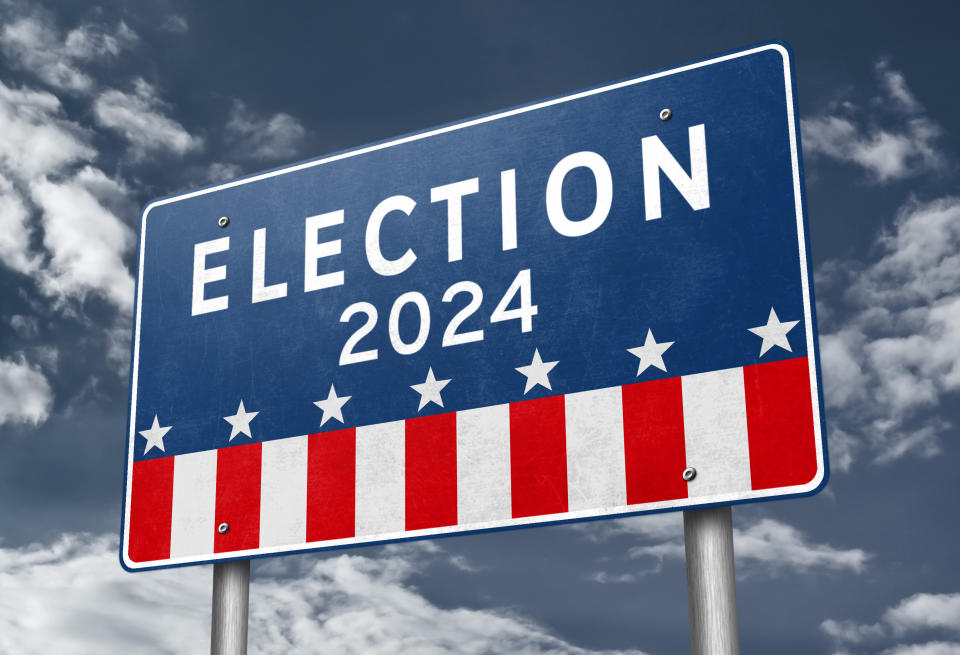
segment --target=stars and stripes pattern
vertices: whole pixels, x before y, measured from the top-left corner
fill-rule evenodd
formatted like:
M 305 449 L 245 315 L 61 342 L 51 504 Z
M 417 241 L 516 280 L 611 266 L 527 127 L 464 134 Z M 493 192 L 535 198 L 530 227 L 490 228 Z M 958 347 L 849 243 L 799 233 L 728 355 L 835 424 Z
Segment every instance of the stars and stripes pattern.
M 525 524 L 574 517 L 595 516 L 752 497 L 813 489 L 822 470 L 807 356 L 746 366 L 415 418 L 133 462 L 126 555 L 135 563 L 190 561 L 228 554 L 275 552 Z M 682 476 L 687 466 L 697 470 L 690 482 Z

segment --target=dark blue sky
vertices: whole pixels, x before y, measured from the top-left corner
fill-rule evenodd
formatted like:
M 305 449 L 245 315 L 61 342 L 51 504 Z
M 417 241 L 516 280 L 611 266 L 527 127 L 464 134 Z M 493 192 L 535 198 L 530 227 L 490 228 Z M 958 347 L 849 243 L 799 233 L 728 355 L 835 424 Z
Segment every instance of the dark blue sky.
M 119 570 L 114 541 L 119 529 L 134 254 L 140 207 L 155 197 L 774 39 L 788 42 L 794 50 L 833 475 L 826 491 L 812 498 L 735 508 L 742 651 L 764 653 L 960 653 L 960 575 L 955 563 L 960 364 L 960 202 L 956 198 L 959 99 L 951 68 L 958 10 L 950 3 L 774 3 L 480 2 L 332 3 L 290 7 L 272 3 L 102 3 L 98 6 L 0 2 L 0 576 L 20 604 L 0 599 L 0 652 L 136 652 L 204 651 L 209 568 L 131 575 Z M 387 652 L 462 652 L 473 634 L 477 652 L 584 652 L 637 649 L 654 654 L 688 650 L 686 596 L 678 514 L 633 519 L 444 539 L 427 546 L 359 548 L 347 559 L 336 553 L 261 562 L 254 569 L 252 638 L 261 652 L 303 651 L 320 641 L 344 652 L 363 652 L 349 636 L 353 619 Z

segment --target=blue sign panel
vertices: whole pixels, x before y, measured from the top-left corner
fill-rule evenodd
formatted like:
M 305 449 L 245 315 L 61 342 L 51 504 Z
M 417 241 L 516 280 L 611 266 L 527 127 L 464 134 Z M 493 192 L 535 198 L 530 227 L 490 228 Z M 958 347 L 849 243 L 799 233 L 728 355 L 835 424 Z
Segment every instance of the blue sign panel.
M 825 473 L 813 303 L 806 244 L 797 131 L 789 54 L 784 45 L 772 44 L 310 161 L 153 202 L 143 211 L 133 353 L 123 563 L 133 569 L 567 519 L 807 493 L 822 485 Z M 760 465 L 792 452 L 794 464 Z

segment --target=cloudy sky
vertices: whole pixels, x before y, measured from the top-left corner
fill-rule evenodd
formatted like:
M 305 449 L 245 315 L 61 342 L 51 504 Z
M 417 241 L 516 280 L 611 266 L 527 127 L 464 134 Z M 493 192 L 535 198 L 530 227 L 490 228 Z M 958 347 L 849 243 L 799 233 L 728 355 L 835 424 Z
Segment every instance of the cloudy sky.
M 917 655 L 960 654 L 960 568 L 956 567 L 960 377 L 960 199 L 957 195 L 960 102 L 951 71 L 958 11 L 946 2 L 874 3 L 866 14 L 854 3 L 804 2 L 788 10 L 769 3 L 487 2 L 329 3 L 281 10 L 276 3 L 0 2 L 0 652 L 22 653 L 202 652 L 208 648 L 211 568 L 205 566 L 135 574 L 122 571 L 118 557 L 135 251 L 140 208 L 152 198 L 776 38 L 794 48 L 818 310 L 832 478 L 825 491 L 812 498 L 739 506 L 734 511 L 741 641 L 744 652 Z M 253 567 L 250 638 L 253 652 L 436 653 L 679 653 L 689 649 L 681 516 L 667 514 L 256 561 Z

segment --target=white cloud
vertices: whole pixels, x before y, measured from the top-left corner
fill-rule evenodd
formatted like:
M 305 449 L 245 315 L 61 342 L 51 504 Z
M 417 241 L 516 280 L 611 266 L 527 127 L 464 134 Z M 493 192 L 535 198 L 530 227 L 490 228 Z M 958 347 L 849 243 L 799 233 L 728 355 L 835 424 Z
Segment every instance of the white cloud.
M 10 61 L 22 69 L 31 73 L 48 85 L 60 90 L 75 92 L 87 92 L 95 85 L 90 76 L 79 67 L 77 63 L 116 56 L 137 42 L 138 36 L 121 20 L 113 28 L 97 24 L 84 24 L 72 30 L 64 37 L 50 18 L 40 12 L 10 20 L 0 31 L 0 48 Z
M 92 60 L 107 57 L 115 57 L 138 41 L 138 35 L 121 19 L 112 31 L 107 31 L 104 26 L 87 24 L 77 27 L 69 32 L 64 43 L 66 55 L 78 60 Z
M 588 580 L 600 584 L 634 584 L 640 581 L 644 572 L 636 573 L 613 574 L 605 571 L 597 571 L 588 574 L 584 577 Z
M 134 239 L 133 231 L 103 206 L 78 178 L 62 182 L 53 182 L 44 178 L 31 184 L 32 199 L 41 210 L 44 229 L 43 241 L 50 255 L 50 263 L 42 283 L 50 295 L 61 298 L 84 298 L 88 292 L 99 292 L 125 312 L 132 311 L 133 295 L 133 278 L 123 263 L 121 255 L 132 247 Z
M 36 337 L 39 331 L 39 322 L 35 317 L 31 317 L 20 314 L 15 314 L 10 317 L 9 322 L 11 326 L 20 337 L 26 339 Z
M 849 471 L 857 457 L 861 444 L 860 440 L 838 427 L 832 426 L 828 432 L 829 452 L 829 458 L 831 469 L 845 472 Z
M 899 645 L 883 651 L 882 655 L 960 655 L 960 643 L 950 642 L 937 641 L 920 644 L 906 645 Z
M 871 264 L 828 262 L 818 270 L 817 285 L 824 289 L 832 289 L 842 296 L 845 321 L 831 330 L 824 330 L 821 339 L 825 399 L 840 449 L 839 469 L 850 465 L 861 446 L 869 446 L 873 459 L 880 462 L 895 460 L 909 453 L 921 456 L 933 456 L 940 452 L 940 436 L 950 427 L 935 411 L 960 389 L 960 303 L 960 198 L 949 197 L 926 203 L 909 202 L 899 213 L 890 232 L 881 235 L 876 244 L 877 257 Z
M 571 645 L 528 620 L 506 611 L 475 610 L 467 608 L 440 609 L 407 585 L 406 580 L 414 570 L 410 562 L 395 556 L 377 559 L 354 556 L 342 556 L 316 562 L 306 574 L 292 579 L 263 581 L 251 592 L 251 636 L 259 644 L 256 651 L 265 653 L 320 652 L 387 654 L 399 653 L 436 654 L 530 653 L 583 654 L 594 652 Z M 291 621 L 291 614 L 302 620 Z
M 886 97 L 897 103 L 904 112 L 920 112 L 924 108 L 908 88 L 905 78 L 902 73 L 891 68 L 889 60 L 881 59 L 876 62 L 875 67 L 880 82 L 886 92 Z M 879 102 L 884 101 L 880 98 Z
M 118 376 L 122 379 L 130 373 L 130 362 L 132 331 L 132 314 L 120 314 L 114 324 L 106 330 L 107 361 L 113 365 Z
M 166 115 L 166 106 L 159 98 L 154 87 L 141 78 L 134 81 L 134 90 L 128 93 L 113 89 L 102 92 L 94 102 L 93 109 L 97 124 L 123 136 L 132 145 L 132 154 L 135 159 L 142 159 L 149 153 L 162 152 L 183 155 L 202 147 L 202 139 L 189 133 L 180 123 Z
M 640 546 L 634 546 L 628 550 L 631 557 L 654 559 L 653 564 L 647 568 L 633 570 L 629 573 L 615 573 L 603 570 L 586 573 L 584 579 L 601 584 L 633 584 L 645 576 L 658 573 L 662 570 L 664 561 L 668 559 L 680 559 L 684 557 L 682 512 L 668 512 L 598 521 L 592 521 L 570 524 L 569 529 L 578 532 L 592 542 L 599 543 L 628 536 L 630 543 L 647 542 Z
M 913 305 L 932 302 L 958 290 L 958 274 L 960 270 L 960 253 L 954 249 L 960 241 L 960 201 L 956 198 L 945 198 L 926 204 L 910 203 L 899 213 L 894 230 L 881 236 L 877 243 L 884 256 L 871 267 L 866 277 L 857 279 L 851 293 L 864 302 L 887 307 Z
M 129 312 L 132 305 L 132 278 L 121 259 L 133 246 L 133 233 L 117 215 L 131 211 L 130 189 L 91 164 L 98 152 L 90 145 L 90 132 L 64 117 L 60 100 L 51 93 L 26 89 L 13 89 L 0 82 L 0 168 L 0 262 L 15 271 L 33 277 L 43 293 L 61 301 L 85 298 L 91 292 L 101 295 L 123 311 Z
M 739 574 L 754 575 L 761 571 L 774 575 L 786 570 L 804 573 L 815 570 L 844 571 L 862 574 L 871 556 L 860 548 L 842 549 L 825 544 L 812 543 L 796 528 L 780 521 L 764 518 L 743 528 L 734 527 L 734 549 Z M 660 561 L 667 559 L 682 559 L 684 555 L 684 546 L 681 532 L 662 541 L 631 547 L 629 553 L 632 558 L 653 557 Z M 663 532 L 660 537 L 668 537 L 667 533 Z
M 29 352 L 32 360 L 37 361 L 40 365 L 42 369 L 50 373 L 56 373 L 59 365 L 60 352 L 56 347 L 43 345 L 30 347 Z
M 630 558 L 652 557 L 661 562 L 667 559 L 683 559 L 685 556 L 685 547 L 683 541 L 671 541 L 632 547 L 628 550 Z
M 28 275 L 36 271 L 40 263 L 40 257 L 32 251 L 31 242 L 30 211 L 10 180 L 0 173 L 0 261 L 15 271 Z
M 891 626 L 897 634 L 923 629 L 945 629 L 960 633 L 960 593 L 942 594 L 918 593 L 902 601 L 897 605 L 887 610 L 884 615 L 884 621 Z
M 250 596 L 249 640 L 251 653 L 433 654 L 538 653 L 586 655 L 601 652 L 578 648 L 511 612 L 437 607 L 408 585 L 418 564 L 415 552 L 382 553 L 379 558 L 345 555 L 324 559 L 306 557 L 273 559 L 255 567 Z M 0 651 L 28 655 L 44 653 L 166 653 L 201 652 L 209 646 L 210 567 L 177 569 L 129 575 L 119 567 L 114 537 L 67 534 L 54 543 L 23 548 L 0 548 Z
M 63 536 L 55 543 L 19 548 L 0 548 L 0 581 L 5 591 L 0 597 L 0 651 L 27 655 L 54 652 L 66 655 L 89 653 L 171 653 L 200 651 L 208 638 L 211 573 L 209 569 L 163 571 L 135 577 L 119 569 L 114 537 L 73 534 Z
M 802 120 L 802 136 L 804 153 L 812 157 L 822 156 L 842 162 L 855 164 L 865 170 L 876 183 L 904 179 L 941 169 L 946 161 L 940 149 L 943 130 L 938 123 L 926 116 L 923 107 L 910 91 L 901 72 L 891 69 L 886 59 L 876 63 L 875 69 L 881 89 L 881 95 L 873 99 L 869 119 L 859 106 L 849 101 L 832 104 L 828 113 Z M 877 121 L 881 116 L 888 120 Z
M 467 573 L 478 573 L 486 569 L 486 567 L 480 566 L 474 563 L 464 556 L 462 555 L 454 555 L 449 558 L 449 562 L 454 568 Z
M 96 200 L 116 216 L 138 217 L 140 213 L 140 209 L 134 201 L 134 192 L 121 180 L 109 177 L 101 169 L 88 165 L 82 168 L 74 174 L 73 181 L 94 196 Z
M 851 644 L 857 644 L 883 637 L 885 633 L 884 627 L 880 624 L 860 624 L 853 621 L 840 621 L 828 619 L 821 623 L 820 629 L 837 642 Z
M 53 400 L 51 388 L 46 378 L 38 368 L 30 365 L 22 356 L 19 360 L 7 359 L 0 359 L 0 425 L 7 423 L 23 423 L 36 425 L 45 421 L 49 414 Z
M 77 124 L 63 118 L 60 100 L 54 95 L 47 92 L 28 89 L 15 89 L 7 86 L 0 80 L 0 133 L 3 137 L 0 141 L 0 168 L 8 177 L 28 180 L 38 175 L 56 173 L 77 162 L 93 160 L 97 153 L 88 143 L 89 133 Z
M 745 563 L 760 564 L 772 570 L 783 568 L 803 572 L 816 569 L 859 573 L 863 572 L 871 556 L 860 548 L 840 549 L 824 544 L 811 543 L 801 532 L 792 526 L 776 520 L 765 518 L 744 529 L 734 529 L 734 540 L 737 557 Z
M 130 276 L 119 259 L 131 246 L 130 229 L 93 198 L 87 188 L 115 201 L 125 190 L 100 171 L 88 165 L 68 179 L 70 169 L 94 159 L 97 153 L 88 143 L 88 133 L 78 125 L 64 118 L 59 100 L 53 94 L 26 89 L 13 89 L 0 82 L 0 155 L 0 262 L 15 271 L 35 278 L 41 290 L 60 299 L 93 291 L 102 293 L 121 308 L 129 307 L 131 298 L 121 298 L 120 289 L 124 279 Z M 38 241 L 48 246 L 46 251 L 37 250 Z M 63 183 L 48 181 L 67 178 Z M 72 199 L 64 197 L 73 189 Z
M 208 166 L 205 175 L 204 182 L 213 183 L 222 182 L 226 180 L 240 176 L 242 172 L 241 168 L 234 164 L 215 162 Z
M 843 549 L 824 544 L 812 543 L 799 530 L 783 522 L 765 517 L 742 526 L 734 526 L 734 550 L 737 560 L 738 574 L 753 575 L 762 572 L 774 576 L 785 570 L 808 572 L 816 570 L 863 572 L 871 556 L 861 549 Z M 570 527 L 592 541 L 602 542 L 627 535 L 634 541 L 646 542 L 628 548 L 629 556 L 635 559 L 652 558 L 657 561 L 656 567 L 640 573 L 657 572 L 664 560 L 682 560 L 685 555 L 683 536 L 683 518 L 679 511 L 598 522 L 575 524 Z M 596 582 L 631 582 L 627 577 L 607 572 L 594 572 L 587 577 Z
M 87 90 L 92 84 L 91 78 L 72 64 L 69 58 L 63 56 L 63 45 L 57 32 L 48 24 L 34 17 L 24 17 L 5 25 L 0 33 L 0 44 L 5 55 L 20 67 L 31 72 L 44 82 L 56 88 L 74 91 Z
M 273 160 L 289 158 L 295 156 L 299 151 L 307 131 L 297 119 L 287 113 L 279 112 L 268 118 L 256 115 L 248 109 L 244 103 L 238 100 L 233 105 L 230 118 L 226 126 L 228 140 L 233 143 L 239 157 L 250 159 Z
M 880 642 L 892 638 L 902 639 L 906 634 L 934 630 L 960 633 L 960 593 L 945 594 L 917 593 L 885 611 L 880 622 L 860 624 L 853 621 L 828 619 L 821 623 L 820 629 L 834 640 L 838 646 Z M 883 655 L 960 655 L 960 643 L 936 641 L 917 644 L 898 644 L 883 651 Z
M 182 16 L 174 14 L 169 14 L 160 25 L 161 29 L 178 34 L 184 34 L 189 31 L 189 22 Z
M 107 360 L 125 377 L 129 348 L 129 316 L 132 308 L 133 280 L 123 260 L 134 247 L 134 233 L 120 217 L 136 215 L 132 190 L 120 179 L 106 174 L 96 163 L 100 155 L 93 146 L 95 131 L 69 118 L 63 103 L 54 93 L 25 86 L 17 87 L 0 83 L 0 265 L 29 279 L 5 274 L 3 284 L 18 285 L 21 297 L 37 311 L 50 306 L 76 319 L 83 301 L 95 295 L 120 310 L 116 316 L 102 318 L 97 325 L 106 326 L 102 341 L 107 347 Z M 138 38 L 122 21 L 110 30 L 102 25 L 84 24 L 63 34 L 45 14 L 35 13 L 25 18 L 7 17 L 0 24 L 0 46 L 9 64 L 27 66 L 58 93 L 84 91 L 79 97 L 85 104 L 94 88 L 80 66 L 117 56 Z M 47 379 L 59 370 L 60 352 L 36 342 L 39 322 L 33 317 L 18 315 L 8 319 L 23 342 L 21 360 L 3 360 L 4 381 L 0 390 L 0 422 L 39 423 L 46 419 L 52 405 L 52 391 Z M 6 13 L 14 5 L 0 4 L 0 13 Z M 76 115 L 86 117 L 89 111 L 84 108 Z M 83 329 L 96 327 L 88 322 Z

